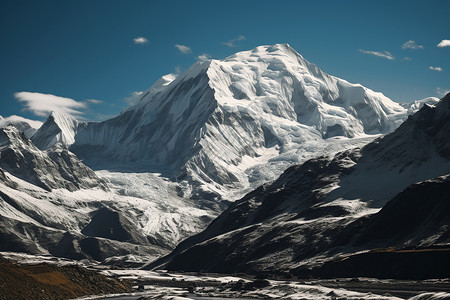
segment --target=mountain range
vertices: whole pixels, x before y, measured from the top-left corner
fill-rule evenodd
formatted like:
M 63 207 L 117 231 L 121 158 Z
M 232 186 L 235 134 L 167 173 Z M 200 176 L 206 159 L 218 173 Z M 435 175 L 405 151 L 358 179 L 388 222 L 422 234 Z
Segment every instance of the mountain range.
M 81 259 L 88 258 L 110 263 L 140 263 L 154 261 L 147 268 L 162 266 L 170 269 L 223 272 L 280 272 L 325 274 L 325 269 L 339 257 L 380 247 L 433 246 L 448 243 L 448 214 L 443 214 L 437 223 L 429 216 L 424 216 L 425 223 L 433 223 L 428 230 L 412 230 L 410 239 L 390 238 L 402 242 L 392 245 L 385 239 L 368 243 L 374 233 L 360 228 L 376 228 L 406 204 L 403 190 L 445 190 L 449 171 L 449 99 L 429 98 L 402 105 L 370 89 L 327 74 L 306 60 L 287 44 L 275 44 L 237 53 L 225 59 L 197 63 L 179 76 L 165 75 L 139 97 L 138 102 L 115 117 L 101 122 L 78 121 L 54 111 L 42 125 L 16 117 L 0 118 L 0 198 L 2 251 L 20 251 Z M 448 200 L 444 195 L 426 207 L 446 207 Z M 411 211 L 421 211 L 419 200 Z M 177 247 L 170 255 L 153 261 Z

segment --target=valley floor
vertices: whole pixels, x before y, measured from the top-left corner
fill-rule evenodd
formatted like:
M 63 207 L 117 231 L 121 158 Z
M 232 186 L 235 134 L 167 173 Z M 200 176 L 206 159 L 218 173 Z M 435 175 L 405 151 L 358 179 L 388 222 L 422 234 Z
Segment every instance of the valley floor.
M 309 279 L 305 280 L 278 278 L 264 279 L 252 277 L 245 274 L 232 274 L 179 273 L 163 271 L 150 271 L 135 269 L 120 269 L 85 260 L 75 261 L 47 256 L 38 256 L 8 252 L 1 252 L 0 299 L 72 299 L 81 296 L 83 300 L 104 299 L 124 300 L 167 299 L 179 300 L 184 299 L 330 299 L 411 299 L 415 300 L 428 299 L 450 299 L 450 278 L 414 281 L 410 280 L 401 280 L 361 278 Z
M 393 299 L 450 299 L 450 279 L 413 281 L 397 280 L 382 280 L 367 278 L 344 278 L 328 280 L 277 280 L 255 279 L 242 274 L 237 274 L 230 276 L 215 274 L 191 273 L 170 273 L 163 271 L 158 272 L 135 270 L 104 270 L 103 274 L 117 277 L 133 281 L 135 290 L 142 289 L 138 292 L 107 297 L 92 297 L 83 299 L 145 300 L 146 299 L 184 299 Z

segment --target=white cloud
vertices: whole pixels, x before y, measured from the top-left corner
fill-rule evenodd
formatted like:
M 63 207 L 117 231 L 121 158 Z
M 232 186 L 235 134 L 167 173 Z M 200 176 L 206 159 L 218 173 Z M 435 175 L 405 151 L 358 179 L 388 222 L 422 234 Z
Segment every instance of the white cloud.
M 230 47 L 237 47 L 236 42 L 244 40 L 246 40 L 246 37 L 242 35 L 237 36 L 239 37 L 230 40 L 226 42 L 222 42 L 222 44 L 227 46 Z
M 440 67 L 436 67 L 430 66 L 429 69 L 435 71 L 441 72 L 444 70 Z
M 192 51 L 190 47 L 184 45 L 176 44 L 175 47 L 176 48 L 182 53 L 185 54 L 190 54 Z
M 149 42 L 147 38 L 140 36 L 141 37 L 137 37 L 133 39 L 134 43 L 137 44 L 144 44 Z
M 129 96 L 124 99 L 129 105 L 133 105 L 139 102 L 140 98 L 141 98 L 140 96 L 142 95 L 143 91 L 133 91 L 130 96 Z
M 402 48 L 403 50 L 408 49 L 412 49 L 414 50 L 421 49 L 425 48 L 421 45 L 418 45 L 414 40 L 410 40 L 406 42 L 402 45 Z
M 100 104 L 104 103 L 104 101 L 95 99 L 87 99 L 85 100 L 84 101 L 84 102 L 89 103 L 96 104 Z
M 450 40 L 443 40 L 436 46 L 439 47 L 450 47 Z
M 407 61 L 411 61 L 412 59 L 409 57 L 404 57 L 403 60 Z
M 392 54 L 390 52 L 386 51 L 381 52 L 375 51 L 368 51 L 360 49 L 359 50 L 360 52 L 371 55 L 388 59 L 390 60 L 394 60 L 394 58 Z
M 11 116 L 3 118 L 0 115 L 0 128 L 3 127 L 4 127 L 10 124 L 15 124 L 20 122 L 24 122 L 29 124 L 32 128 L 37 129 L 43 124 L 41 121 L 32 120 L 24 118 L 20 116 L 15 115 L 11 115 Z
M 210 59 L 210 55 L 206 53 L 204 53 L 202 54 L 197 57 L 197 60 L 202 62 L 207 61 Z
M 177 75 L 181 74 L 182 71 L 180 66 L 176 66 L 178 67 L 175 67 L 175 74 Z
M 70 98 L 61 97 L 50 94 L 37 93 L 31 92 L 18 92 L 14 94 L 14 95 L 17 100 L 22 103 L 25 107 L 24 109 L 31 112 L 37 116 L 45 117 L 53 111 L 65 114 L 79 119 L 83 113 L 81 110 L 87 108 L 87 104 L 85 103 L 76 101 Z
M 439 97 L 443 97 L 449 93 L 450 93 L 450 90 L 441 88 L 439 87 L 436 88 L 436 93 L 437 93 Z

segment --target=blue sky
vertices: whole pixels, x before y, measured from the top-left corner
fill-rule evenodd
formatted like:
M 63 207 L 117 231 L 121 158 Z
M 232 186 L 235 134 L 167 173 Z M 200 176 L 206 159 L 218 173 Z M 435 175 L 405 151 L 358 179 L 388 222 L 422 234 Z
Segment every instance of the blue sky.
M 450 39 L 450 1 L 266 1 L 262 0 L 230 1 L 86 1 L 37 1 L 3 0 L 0 4 L 0 98 L 0 115 L 7 116 L 14 114 L 33 119 L 44 120 L 52 106 L 69 113 L 80 119 L 101 120 L 117 114 L 128 106 L 127 99 L 135 92 L 145 90 L 162 75 L 183 71 L 204 55 L 218 59 L 224 58 L 238 51 L 251 49 L 260 45 L 280 43 L 288 43 L 308 60 L 326 72 L 354 83 L 360 83 L 399 102 L 406 102 L 431 96 L 440 96 L 450 88 L 450 42 L 440 42 Z

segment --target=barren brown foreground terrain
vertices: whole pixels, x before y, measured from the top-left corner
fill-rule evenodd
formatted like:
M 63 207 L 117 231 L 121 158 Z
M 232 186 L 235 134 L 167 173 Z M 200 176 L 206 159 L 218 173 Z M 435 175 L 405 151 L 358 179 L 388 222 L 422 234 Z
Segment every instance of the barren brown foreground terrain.
M 62 267 L 48 264 L 24 265 L 18 264 L 0 257 L 0 299 L 68 299 L 75 298 L 86 295 L 94 295 L 114 293 L 120 293 L 130 291 L 131 287 L 129 282 L 125 281 L 121 281 L 107 277 L 96 272 L 74 265 Z

